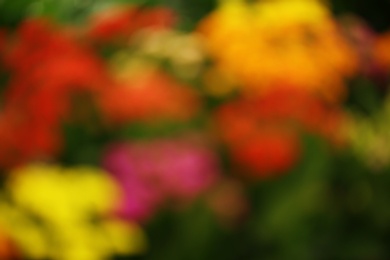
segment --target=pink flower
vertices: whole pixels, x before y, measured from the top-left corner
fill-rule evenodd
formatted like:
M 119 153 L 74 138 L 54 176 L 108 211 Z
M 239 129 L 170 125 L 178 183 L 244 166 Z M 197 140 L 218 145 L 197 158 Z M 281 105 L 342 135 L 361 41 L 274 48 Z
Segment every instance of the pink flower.
M 209 149 L 202 144 L 189 140 L 184 139 L 176 140 L 167 139 L 147 142 L 139 142 L 131 144 L 118 144 L 111 147 L 106 154 L 103 161 L 104 167 L 115 176 L 118 181 L 123 187 L 125 195 L 125 200 L 122 207 L 118 212 L 124 217 L 140 221 L 144 221 L 150 218 L 167 200 L 171 200 L 175 202 L 187 202 L 193 200 L 204 192 L 215 182 L 218 175 L 218 168 L 216 158 Z

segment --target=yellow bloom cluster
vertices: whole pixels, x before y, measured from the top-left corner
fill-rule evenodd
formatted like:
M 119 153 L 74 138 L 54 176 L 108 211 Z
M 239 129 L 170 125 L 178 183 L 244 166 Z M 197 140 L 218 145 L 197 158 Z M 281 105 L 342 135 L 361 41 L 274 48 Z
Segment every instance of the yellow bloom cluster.
M 257 1 L 251 4 L 243 0 L 226 0 L 221 2 L 219 8 L 201 23 L 199 30 L 204 36 L 204 41 L 207 48 L 214 57 L 220 70 L 228 74 L 233 74 L 238 82 L 244 83 L 245 90 L 261 92 L 272 86 L 283 84 L 305 88 L 328 99 L 338 99 L 344 92 L 343 78 L 354 73 L 357 65 L 357 57 L 354 51 L 340 33 L 327 7 L 318 1 L 310 0 L 279 0 Z
M 42 259 L 47 258 L 65 260 L 97 260 L 106 259 L 114 254 L 123 254 L 140 253 L 145 247 L 145 242 L 142 231 L 136 224 L 121 221 L 108 215 L 118 203 L 120 194 L 114 182 L 109 178 L 108 174 L 97 169 L 88 167 L 83 167 L 64 169 L 56 166 L 40 165 L 31 165 L 14 171 L 6 185 L 7 194 L 0 197 L 0 225 L 29 259 Z

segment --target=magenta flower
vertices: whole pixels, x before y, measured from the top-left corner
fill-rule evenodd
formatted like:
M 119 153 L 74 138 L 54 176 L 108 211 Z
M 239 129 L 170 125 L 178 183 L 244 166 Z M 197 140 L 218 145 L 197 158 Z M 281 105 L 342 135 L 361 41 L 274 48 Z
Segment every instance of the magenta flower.
M 204 145 L 200 143 L 185 139 L 167 139 L 124 144 L 116 144 L 109 148 L 103 160 L 103 167 L 111 173 L 123 187 L 125 198 L 118 213 L 124 217 L 139 221 L 144 221 L 150 218 L 166 201 L 182 202 L 190 202 L 207 190 L 215 182 L 218 177 L 218 164 L 215 155 Z

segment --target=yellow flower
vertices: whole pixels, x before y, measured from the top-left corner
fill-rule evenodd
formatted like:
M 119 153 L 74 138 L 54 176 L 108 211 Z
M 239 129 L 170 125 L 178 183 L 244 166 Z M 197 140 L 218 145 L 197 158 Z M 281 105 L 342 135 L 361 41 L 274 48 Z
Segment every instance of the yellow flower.
M 326 6 L 317 1 L 305 0 L 279 0 L 261 1 L 249 4 L 242 0 L 221 1 L 220 7 L 202 22 L 199 29 L 204 36 L 203 40 L 210 53 L 215 59 L 220 70 L 228 74 L 233 74 L 245 87 L 246 91 L 261 92 L 272 86 L 283 84 L 299 87 L 333 100 L 340 98 L 344 91 L 343 82 L 344 77 L 349 76 L 355 71 L 357 60 L 354 51 L 341 35 Z
M 116 207 L 121 195 L 115 184 L 104 171 L 90 167 L 66 168 L 44 165 L 32 165 L 19 169 L 12 173 L 6 185 L 10 198 L 0 198 L 0 225 L 17 244 L 28 257 L 35 259 L 49 258 L 63 260 L 94 260 L 105 259 L 114 254 L 130 254 L 139 253 L 145 250 L 145 241 L 142 231 L 136 224 L 124 222 L 109 216 L 110 212 Z
M 0 199 L 0 225 L 6 234 L 15 241 L 18 247 L 22 250 L 24 254 L 28 255 L 31 259 L 44 259 L 47 255 L 47 245 L 45 239 L 44 234 L 38 230 L 33 220 L 29 218 L 20 210 L 7 203 L 5 199 L 2 196 Z
M 316 0 L 277 0 L 271 1 L 263 1 L 259 4 L 256 4 L 254 7 L 258 13 L 257 20 L 258 25 L 275 27 L 279 26 L 283 28 L 287 25 L 292 25 L 302 23 L 313 25 L 317 24 L 321 25 L 323 23 L 324 19 L 328 19 L 329 14 L 328 11 L 323 4 L 321 4 Z

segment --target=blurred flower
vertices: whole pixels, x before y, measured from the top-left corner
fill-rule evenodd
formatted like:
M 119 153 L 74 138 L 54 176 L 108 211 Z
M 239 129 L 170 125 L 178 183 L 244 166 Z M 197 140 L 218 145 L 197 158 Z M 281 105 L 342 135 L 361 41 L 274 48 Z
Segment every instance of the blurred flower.
M 99 59 L 89 50 L 74 40 L 69 33 L 51 24 L 47 21 L 34 19 L 30 19 L 23 22 L 16 33 L 16 38 L 8 54 L 6 63 L 13 73 L 17 74 L 14 80 L 16 85 L 23 83 L 27 80 L 42 80 L 48 84 L 61 84 L 63 88 L 67 87 L 70 88 L 93 89 L 99 88 L 105 81 L 102 82 L 104 67 Z M 20 85 L 19 89 L 12 90 L 18 93 L 24 88 Z M 28 75 L 27 78 L 19 77 L 21 75 Z M 41 83 L 39 87 L 48 87 Z M 38 61 L 41 66 L 34 66 Z M 28 86 L 24 85 L 25 89 Z
M 388 119 L 390 116 L 390 100 L 388 96 L 384 102 L 383 108 L 370 117 L 360 115 L 356 113 L 350 113 L 346 126 L 346 131 L 349 143 L 356 156 L 363 161 L 370 167 L 375 170 L 380 170 L 386 167 L 390 164 L 390 124 Z
M 110 148 L 105 155 L 103 163 L 105 169 L 111 172 L 125 191 L 125 199 L 119 213 L 126 218 L 133 219 L 141 222 L 150 219 L 163 204 L 169 200 L 184 203 L 193 200 L 212 185 L 216 180 L 219 171 L 215 155 L 205 146 L 190 140 L 182 139 L 168 139 L 164 140 L 156 140 L 115 145 Z
M 244 187 L 242 183 L 233 179 L 223 179 L 215 186 L 207 197 L 207 201 L 209 206 L 216 216 L 221 224 L 225 226 L 230 227 L 234 226 L 242 222 L 248 213 L 250 208 L 248 198 L 246 197 Z
M 137 24 L 139 28 L 152 29 L 163 29 L 170 28 L 175 25 L 176 21 L 176 15 L 171 9 L 164 7 L 154 7 L 146 10 L 137 17 Z
M 10 168 L 33 160 L 50 159 L 61 151 L 62 139 L 60 135 L 60 127 L 63 122 L 79 118 L 81 122 L 87 124 L 91 114 L 82 115 L 87 105 L 99 107 L 107 123 L 126 123 L 133 120 L 171 119 L 186 120 L 192 118 L 199 109 L 199 99 L 195 90 L 178 82 L 161 71 L 137 63 L 137 59 L 132 56 L 116 61 L 121 52 L 113 58 L 113 71 L 109 71 L 101 59 L 90 49 L 68 32 L 42 20 L 32 19 L 24 22 L 18 29 L 5 54 L 5 66 L 9 71 L 11 76 L 4 97 L 4 102 L 0 116 L 0 141 L 4 144 L 0 149 L 0 167 Z M 136 28 L 163 26 L 168 11 L 161 9 L 142 10 L 134 7 L 135 22 L 129 18 L 130 25 Z M 81 107 L 74 108 L 74 99 L 81 96 L 85 98 L 81 102 Z M 188 41 L 183 37 L 177 37 L 176 44 Z M 127 9 L 118 12 L 131 12 Z M 96 111 L 91 109 L 90 113 Z
M 5 51 L 7 38 L 7 34 L 6 31 L 1 28 L 0 29 L 0 68 L 4 67 L 3 66 L 3 56 Z
M 0 225 L 0 259 L 7 259 L 11 260 L 14 259 L 20 259 L 16 256 L 18 256 L 17 250 L 15 246 L 10 239 L 2 229 Z
M 145 29 L 152 29 L 154 30 L 172 27 L 175 22 L 175 17 L 172 11 L 163 7 L 157 7 L 145 9 L 135 6 L 119 6 L 105 10 L 104 12 L 100 12 L 93 17 L 90 22 L 90 27 L 87 33 L 88 38 L 104 43 L 113 42 L 122 43 L 126 44 L 128 39 L 137 31 Z
M 8 110 L 0 116 L 0 143 L 2 144 L 0 148 L 0 167 L 11 168 L 33 159 L 46 159 L 54 154 L 58 153 L 61 143 L 60 138 L 56 133 L 58 130 L 49 125 L 40 125 L 39 121 L 35 119 L 28 119 L 24 112 L 12 111 Z
M 264 177 L 282 173 L 290 169 L 298 160 L 300 152 L 299 131 L 302 130 L 317 134 L 327 138 L 337 144 L 343 140 L 341 129 L 343 118 L 339 110 L 324 103 L 303 90 L 286 87 L 275 87 L 265 95 L 259 97 L 243 98 L 225 104 L 218 108 L 215 116 L 217 125 L 223 141 L 227 144 L 233 158 L 236 162 L 252 171 L 256 175 Z
M 124 67 L 119 76 L 122 83 L 114 86 L 101 96 L 100 105 L 105 116 L 110 122 L 120 122 L 124 123 L 135 120 L 152 120 L 170 118 L 181 120 L 185 120 L 189 119 L 195 115 L 199 107 L 199 99 L 194 90 L 187 86 L 176 81 L 168 75 L 158 70 L 135 66 L 135 70 L 130 63 L 126 65 L 130 67 Z
M 106 118 L 112 123 L 117 122 L 125 123 L 135 120 L 154 120 L 164 119 L 187 120 L 195 116 L 200 106 L 200 97 L 195 89 L 179 81 L 160 68 L 162 64 L 166 64 L 177 78 L 194 78 L 199 75 L 204 57 L 198 39 L 195 35 L 179 33 L 172 30 L 143 30 L 134 35 L 131 47 L 122 50 L 114 54 L 110 60 L 111 70 L 117 81 L 117 85 L 107 89 L 101 96 L 100 105 Z
M 39 165 L 30 165 L 14 171 L 6 184 L 6 188 L 10 196 L 9 201 L 4 198 L 0 198 L 0 225 L 29 259 L 66 259 L 73 260 L 104 259 L 115 254 L 130 254 L 142 252 L 145 248 L 143 235 L 138 226 L 132 223 L 126 223 L 114 218 L 110 214 L 116 206 L 120 198 L 120 192 L 116 185 L 106 173 L 98 169 L 86 167 L 64 169 L 57 166 Z
M 238 84 L 234 76 L 230 74 L 226 73 L 220 68 L 214 66 L 214 67 L 209 68 L 203 73 L 202 78 L 204 86 L 204 90 L 206 94 L 211 96 L 218 97 L 222 97 L 226 96 L 236 90 Z
M 35 19 L 25 21 L 18 29 L 5 55 L 5 67 L 10 73 L 10 78 L 5 91 L 4 100 L 0 117 L 0 138 L 1 142 L 9 145 L 3 145 L 0 149 L 0 164 L 4 167 L 14 166 L 30 160 L 52 155 L 58 153 L 61 142 L 59 134 L 59 126 L 65 118 L 70 116 L 71 108 L 71 98 L 78 93 L 87 93 L 93 95 L 113 84 L 105 69 L 104 64 L 87 48 L 79 44 L 65 32 L 44 21 Z
M 375 40 L 374 47 L 374 57 L 380 67 L 384 69 L 388 73 L 390 69 L 390 40 L 390 32 L 387 32 L 377 36 Z
M 387 76 L 389 68 L 384 60 L 386 56 L 385 52 L 387 45 L 382 42 L 385 37 L 376 33 L 360 18 L 350 15 L 342 17 L 341 22 L 344 28 L 346 34 L 355 48 L 359 58 L 359 69 L 362 74 L 375 82 L 377 86 L 386 89 L 387 87 Z
M 374 42 L 376 36 L 374 31 L 362 20 L 358 17 L 350 15 L 346 16 L 342 17 L 341 23 L 345 30 L 346 35 L 348 36 L 351 42 L 354 46 L 360 59 L 359 66 L 364 74 L 369 74 L 372 68 L 373 64 L 373 54 L 372 54 Z
M 356 66 L 356 56 L 353 50 L 342 36 L 326 7 L 318 1 L 281 0 L 267 1 L 256 1 L 250 4 L 242 0 L 221 1 L 220 7 L 200 24 L 199 30 L 204 36 L 204 41 L 210 53 L 216 59 L 216 64 L 223 73 L 233 74 L 238 82 L 245 86 L 244 91 L 255 92 L 262 92 L 279 84 L 288 84 L 295 87 L 307 89 L 311 93 L 319 94 L 329 100 L 336 101 L 344 94 L 343 78 L 354 73 Z
M 239 163 L 245 167 L 245 166 L 261 177 L 267 177 L 284 173 L 291 169 L 295 164 L 299 157 L 300 151 L 299 137 L 288 131 L 281 129 L 274 129 L 271 131 L 258 131 L 255 136 L 243 140 L 239 143 L 235 143 L 231 145 L 232 157 Z
M 137 51 L 130 54 L 144 58 L 146 60 L 152 60 L 166 64 L 167 64 L 174 74 L 185 79 L 193 79 L 199 76 L 206 60 L 204 48 L 199 35 L 194 33 L 185 33 L 174 30 L 145 30 L 135 35 L 132 45 Z

